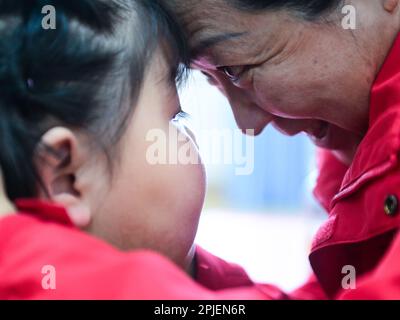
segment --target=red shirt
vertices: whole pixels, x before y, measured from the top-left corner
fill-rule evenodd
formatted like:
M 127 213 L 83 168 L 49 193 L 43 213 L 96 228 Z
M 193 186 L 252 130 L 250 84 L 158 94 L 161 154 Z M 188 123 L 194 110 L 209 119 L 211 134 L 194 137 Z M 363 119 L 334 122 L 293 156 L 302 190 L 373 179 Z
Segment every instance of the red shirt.
M 20 213 L 0 219 L 0 299 L 261 299 L 280 298 L 281 292 L 272 286 L 264 286 L 253 284 L 241 268 L 227 263 L 199 248 L 197 254 L 199 284 L 191 279 L 177 267 L 166 259 L 155 253 L 147 251 L 122 252 L 105 243 L 75 228 L 70 221 L 64 209 L 49 203 L 32 200 L 21 200 L 16 203 Z M 42 283 L 48 271 L 41 272 L 44 266 L 51 266 L 55 271 L 55 288 L 50 288 Z M 248 286 L 245 290 L 242 286 Z

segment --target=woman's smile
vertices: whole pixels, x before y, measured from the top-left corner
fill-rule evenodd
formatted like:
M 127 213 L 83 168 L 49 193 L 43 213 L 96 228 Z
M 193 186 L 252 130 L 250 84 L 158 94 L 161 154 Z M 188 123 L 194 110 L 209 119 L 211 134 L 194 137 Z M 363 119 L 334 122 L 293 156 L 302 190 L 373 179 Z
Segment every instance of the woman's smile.
M 331 126 L 327 122 L 323 121 L 321 121 L 317 127 L 307 130 L 306 132 L 309 137 L 313 142 L 316 145 L 320 147 L 324 148 L 328 147 L 329 143 L 330 130 Z

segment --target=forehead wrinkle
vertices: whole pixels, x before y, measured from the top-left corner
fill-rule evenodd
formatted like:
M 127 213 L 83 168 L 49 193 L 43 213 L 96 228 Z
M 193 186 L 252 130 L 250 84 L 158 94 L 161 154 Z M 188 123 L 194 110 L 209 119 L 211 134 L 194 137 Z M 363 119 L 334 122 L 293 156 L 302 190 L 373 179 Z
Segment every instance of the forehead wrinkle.
M 227 33 L 239 33 L 233 29 L 241 23 L 236 16 L 232 14 L 232 9 L 223 2 L 225 1 L 217 0 L 204 0 L 200 2 L 189 0 L 185 0 L 186 2 L 182 4 L 176 5 L 173 9 L 181 21 L 181 25 L 185 31 L 187 37 L 191 42 L 195 43 L 203 37 L 215 35 L 217 32 L 222 34 Z M 221 20 L 228 22 L 228 25 L 232 25 L 231 30 L 221 30 Z M 176 4 L 177 0 L 169 0 L 171 1 Z
M 226 32 L 228 33 L 224 33 L 213 35 L 211 35 L 200 40 L 194 45 L 193 45 L 191 49 L 191 53 L 194 57 L 199 55 L 206 50 L 216 46 L 224 42 L 230 41 L 231 40 L 235 40 L 242 37 L 247 34 L 249 33 L 247 32 Z

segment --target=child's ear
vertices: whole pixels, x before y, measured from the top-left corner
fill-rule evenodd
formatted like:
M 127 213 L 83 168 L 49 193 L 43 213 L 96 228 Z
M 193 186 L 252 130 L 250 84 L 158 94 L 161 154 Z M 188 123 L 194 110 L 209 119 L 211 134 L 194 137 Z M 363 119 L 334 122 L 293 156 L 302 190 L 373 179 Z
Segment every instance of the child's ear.
M 91 223 L 91 212 L 89 204 L 85 202 L 85 198 L 79 182 L 79 173 L 85 162 L 86 153 L 84 147 L 80 144 L 77 136 L 69 129 L 60 127 L 56 127 L 49 130 L 43 135 L 37 151 L 37 157 L 36 161 L 39 174 L 41 178 L 47 194 L 41 190 L 40 196 L 48 198 L 52 201 L 65 207 L 72 222 L 79 228 L 85 228 Z

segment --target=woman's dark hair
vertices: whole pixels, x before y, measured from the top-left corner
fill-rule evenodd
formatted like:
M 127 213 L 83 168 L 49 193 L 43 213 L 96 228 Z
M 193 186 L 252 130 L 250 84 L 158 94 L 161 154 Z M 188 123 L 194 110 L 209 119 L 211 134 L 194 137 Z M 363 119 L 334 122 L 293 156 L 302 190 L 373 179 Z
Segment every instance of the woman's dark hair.
M 172 63 L 178 68 L 179 62 L 186 61 L 185 43 L 178 27 L 167 11 L 158 1 L 138 0 L 0 0 L 0 164 L 8 197 L 12 200 L 24 197 L 34 197 L 42 184 L 35 165 L 35 156 L 43 134 L 52 127 L 62 125 L 81 130 L 93 135 L 97 143 L 106 154 L 120 137 L 129 116 L 140 92 L 146 68 L 152 54 L 161 42 L 167 44 Z M 56 29 L 47 29 L 42 28 L 42 7 L 52 5 L 56 11 Z M 44 146 L 47 152 L 53 152 Z
M 205 10 L 201 13 L 207 17 L 207 9 L 213 7 L 223 10 L 220 5 L 226 6 L 253 13 L 257 13 L 263 10 L 287 10 L 295 15 L 307 20 L 316 20 L 321 17 L 324 13 L 337 8 L 343 3 L 343 0 L 205 0 L 201 1 L 195 0 L 162 0 L 164 4 L 181 17 L 193 12 L 193 8 L 200 8 Z M 192 19 L 202 19 L 202 16 L 196 16 L 189 14 L 188 18 L 190 21 L 183 21 L 190 24 Z
M 335 8 L 343 1 L 339 0 L 225 0 L 228 4 L 235 7 L 239 9 L 250 11 L 257 11 L 271 9 L 279 10 L 280 9 L 287 9 L 292 10 L 304 17 L 308 19 L 312 19 L 316 18 L 326 11 Z

